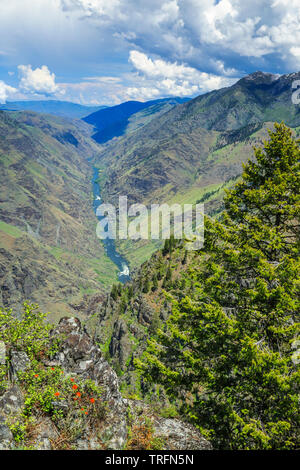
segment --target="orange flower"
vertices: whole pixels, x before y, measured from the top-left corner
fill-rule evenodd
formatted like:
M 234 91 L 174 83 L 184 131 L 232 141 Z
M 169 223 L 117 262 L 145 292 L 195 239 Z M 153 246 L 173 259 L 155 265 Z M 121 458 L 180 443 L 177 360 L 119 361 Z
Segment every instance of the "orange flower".
M 88 413 L 86 410 L 85 414 L 87 415 Z
M 55 395 L 56 396 L 58 397 L 60 394 L 59 392 L 56 392 Z
M 93 398 L 91 398 L 90 401 L 91 403 L 95 403 L 95 399 Z
M 72 378 L 69 379 L 71 380 L 69 381 L 74 382 L 74 379 Z
M 84 408 L 81 408 L 81 411 L 84 411 Z
M 72 388 L 75 390 L 79 388 L 78 387 L 75 383 Z
M 36 378 L 40 376 L 37 374 L 35 374 L 34 377 L 36 377 Z
M 50 367 L 52 368 L 50 369 L 54 371 L 56 369 L 54 367 Z
M 81 397 L 81 393 L 79 392 L 78 392 L 75 394 L 79 397 Z

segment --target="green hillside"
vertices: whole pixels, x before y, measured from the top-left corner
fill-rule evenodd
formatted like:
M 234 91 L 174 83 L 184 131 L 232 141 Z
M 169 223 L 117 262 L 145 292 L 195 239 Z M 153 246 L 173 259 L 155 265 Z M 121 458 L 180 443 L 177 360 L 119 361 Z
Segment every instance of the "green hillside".
M 299 303 L 299 142 L 292 138 L 292 132 L 283 125 L 276 125 L 263 149 L 256 149 L 255 158 L 248 161 L 240 180 L 225 197 L 225 209 L 219 221 L 208 217 L 206 221 L 205 244 L 202 250 L 188 252 L 183 241 L 172 238 L 137 270 L 132 282 L 125 287 L 114 286 L 108 299 L 97 308 L 87 324 L 101 345 L 103 352 L 118 373 L 124 395 L 131 398 L 147 400 L 168 417 L 179 415 L 196 424 L 217 449 L 297 449 L 299 444 L 298 427 L 298 396 L 299 370 L 298 366 Z
M 223 191 L 234 183 L 242 171 L 242 164 L 248 157 L 253 145 L 260 145 L 267 136 L 267 128 L 272 127 L 272 122 L 284 120 L 289 126 L 296 127 L 300 125 L 300 114 L 299 107 L 292 104 L 292 83 L 300 74 L 292 74 L 280 77 L 265 73 L 257 72 L 242 79 L 231 87 L 211 92 L 179 105 L 125 136 L 117 139 L 104 148 L 94 162 L 102 169 L 101 178 L 103 199 L 117 204 L 119 194 L 127 195 L 130 202 L 153 203 L 188 202 L 205 201 L 207 213 L 213 215 L 221 211 Z M 122 242 L 120 248 L 134 266 L 138 265 L 158 246 L 152 244 L 152 249 L 145 243 Z
M 1 167 L 0 216 L 1 246 L 0 250 L 1 294 L 0 302 L 3 306 L 19 308 L 24 300 L 37 301 L 46 309 L 59 316 L 76 312 L 76 305 L 82 302 L 82 295 L 97 291 L 104 292 L 106 287 L 116 279 L 116 268 L 105 255 L 104 249 L 96 237 L 95 230 L 97 221 L 92 208 L 91 167 L 87 160 L 96 155 L 99 150 L 94 141 L 89 138 L 90 130 L 85 123 L 72 124 L 64 119 L 26 112 L 0 112 L 0 163 Z
M 137 101 L 130 101 L 122 103 L 118 105 L 99 110 L 83 118 L 84 121 L 94 126 L 96 132 L 93 135 L 94 140 L 100 144 L 104 144 L 117 137 L 126 135 L 133 130 L 141 127 L 156 117 L 164 113 L 180 104 L 189 101 L 185 98 L 181 98 L 176 97 L 172 98 L 168 98 L 143 102 Z

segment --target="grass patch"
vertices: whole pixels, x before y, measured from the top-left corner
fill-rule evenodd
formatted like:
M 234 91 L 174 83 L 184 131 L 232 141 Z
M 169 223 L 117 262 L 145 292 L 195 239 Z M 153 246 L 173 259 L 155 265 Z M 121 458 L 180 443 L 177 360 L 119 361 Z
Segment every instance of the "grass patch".
M 20 237 L 25 233 L 17 227 L 6 223 L 2 221 L 0 221 L 0 231 L 1 231 L 15 238 L 18 238 Z

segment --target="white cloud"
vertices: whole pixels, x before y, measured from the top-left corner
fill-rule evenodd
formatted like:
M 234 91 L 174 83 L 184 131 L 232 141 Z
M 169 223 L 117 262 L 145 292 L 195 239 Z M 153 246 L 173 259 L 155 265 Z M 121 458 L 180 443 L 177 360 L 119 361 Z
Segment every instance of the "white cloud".
M 235 82 L 237 78 L 231 78 L 199 71 L 195 68 L 176 62 L 169 62 L 159 58 L 153 59 L 142 52 L 132 49 L 129 54 L 129 62 L 133 68 L 132 72 L 122 74 L 118 77 L 114 76 L 95 76 L 85 77 L 80 81 L 73 83 L 64 82 L 55 84 L 55 74 L 51 72 L 45 64 L 39 68 L 32 69 L 31 65 L 21 65 L 17 67 L 21 78 L 17 98 L 26 99 L 29 95 L 35 97 L 39 95 L 44 95 L 82 104 L 99 105 L 111 105 L 130 100 L 138 100 L 142 101 L 171 96 L 179 96 L 183 97 L 192 96 L 208 91 L 230 85 Z
M 32 69 L 31 65 L 19 65 L 18 68 L 21 78 L 19 86 L 21 90 L 27 93 L 41 94 L 46 95 L 51 95 L 56 93 L 59 89 L 55 82 L 55 74 L 50 72 L 50 71 L 46 65 L 41 66 L 40 68 Z
M 238 77 L 257 70 L 282 73 L 295 71 L 300 65 L 299 49 L 300 41 L 300 0 L 196 0 L 42 0 L 12 0 L 5 2 L 0 0 L 1 6 L 0 43 L 6 45 L 1 47 L 0 60 L 5 74 L 18 64 L 33 64 L 20 71 L 21 76 L 20 91 L 37 99 L 39 93 L 59 97 L 65 92 L 64 99 L 87 103 L 115 103 L 125 99 L 148 99 L 175 94 L 183 96 L 190 96 L 229 84 L 232 77 Z M 62 83 L 56 83 L 53 71 L 58 74 Z M 39 66 L 46 62 L 50 69 Z M 129 67 L 126 62 L 130 52 Z M 73 83 L 67 83 L 71 75 Z M 118 77 L 97 77 L 102 75 Z M 2 79 L 8 80 L 3 74 Z M 12 84 L 16 86 L 12 77 Z
M 96 15 L 104 21 L 115 19 L 120 11 L 121 0 L 61 0 L 61 4 L 63 9 L 67 11 L 71 10 L 75 11 L 78 10 L 82 12 L 84 16 L 91 17 Z
M 121 82 L 121 78 L 120 77 L 104 76 L 90 76 L 92 77 L 87 77 L 83 78 L 84 80 L 101 83 L 117 83 Z
M 233 68 L 226 63 L 240 57 L 256 59 L 258 64 L 263 57 L 265 65 L 274 68 L 278 65 L 278 54 L 282 63 L 288 68 L 293 58 L 290 49 L 300 42 L 300 0 L 253 0 L 249 2 L 241 0 L 163 0 L 115 0 L 107 12 L 104 8 L 104 0 L 61 0 L 65 10 L 75 10 L 87 13 L 96 22 L 103 24 L 104 19 L 109 25 L 110 31 L 114 31 L 117 36 L 127 41 L 133 46 L 141 48 L 144 52 L 159 54 L 163 59 L 184 61 L 200 70 L 208 66 L 211 68 L 210 72 L 218 72 L 218 61 L 223 61 L 225 69 Z M 272 54 L 277 54 L 277 64 L 272 65 Z M 215 60 L 211 61 L 212 56 Z
M 196 69 L 177 62 L 168 62 L 158 58 L 153 59 L 140 51 L 135 50 L 131 50 L 129 54 L 129 62 L 133 68 L 132 72 L 122 74 L 118 77 L 114 76 L 96 76 L 84 77 L 81 82 L 73 83 L 60 83 L 57 85 L 59 89 L 55 96 L 64 93 L 64 100 L 72 101 L 82 104 L 101 105 L 105 104 L 110 105 L 130 100 L 139 100 L 143 101 L 148 100 L 171 96 L 179 96 L 183 97 L 194 96 L 200 93 L 230 85 L 238 79 L 201 72 Z
M 161 59 L 157 59 L 153 60 L 143 53 L 132 49 L 130 52 L 129 60 L 139 74 L 141 86 L 137 87 L 129 87 L 128 92 L 131 97 L 143 99 L 150 99 L 159 96 L 193 96 L 198 93 L 205 92 L 230 85 L 237 80 L 200 71 L 194 68 L 182 64 L 167 62 Z M 137 84 L 140 81 L 136 80 Z
M 81 82 L 75 83 L 59 83 L 60 94 L 62 92 L 65 100 L 85 105 L 110 105 L 119 104 L 120 102 L 128 100 L 127 88 L 120 79 L 115 79 L 115 77 L 90 77 Z
M 221 75 L 228 76 L 238 76 L 239 73 L 237 69 L 233 68 L 225 68 L 225 65 L 223 61 L 219 60 L 215 60 L 215 65 L 217 70 Z
M 4 81 L 0 80 L 0 103 L 2 104 L 6 103 L 7 99 L 11 98 L 17 93 L 17 89 L 10 86 L 5 83 Z
M 172 78 L 176 77 L 181 78 L 188 77 L 190 78 L 199 72 L 193 68 L 182 65 L 179 65 L 176 63 L 167 62 L 163 60 L 159 59 L 153 60 L 143 53 L 136 50 L 130 51 L 129 60 L 137 70 L 142 72 L 149 77 L 159 78 L 160 77 Z
M 294 59 L 294 64 L 295 70 L 298 67 L 300 67 L 300 47 L 292 47 L 290 50 L 291 53 Z

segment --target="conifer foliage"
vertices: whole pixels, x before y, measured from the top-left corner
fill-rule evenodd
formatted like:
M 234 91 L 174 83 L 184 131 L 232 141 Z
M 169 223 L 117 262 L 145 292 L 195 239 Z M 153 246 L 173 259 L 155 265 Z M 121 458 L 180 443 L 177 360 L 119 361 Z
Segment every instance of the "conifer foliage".
M 299 432 L 298 396 L 299 374 L 294 348 L 299 330 L 299 142 L 293 139 L 291 131 L 283 124 L 276 124 L 263 149 L 255 149 L 255 159 L 245 165 L 241 181 L 226 195 L 224 215 L 220 221 L 206 219 L 204 248 L 197 256 L 197 263 L 188 272 L 194 279 L 194 291 L 179 300 L 173 299 L 172 314 L 164 328 L 158 329 L 158 337 L 150 339 L 147 351 L 137 365 L 150 381 L 163 384 L 170 397 L 201 429 L 218 449 L 296 449 Z

